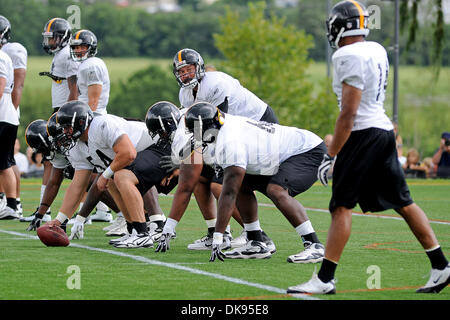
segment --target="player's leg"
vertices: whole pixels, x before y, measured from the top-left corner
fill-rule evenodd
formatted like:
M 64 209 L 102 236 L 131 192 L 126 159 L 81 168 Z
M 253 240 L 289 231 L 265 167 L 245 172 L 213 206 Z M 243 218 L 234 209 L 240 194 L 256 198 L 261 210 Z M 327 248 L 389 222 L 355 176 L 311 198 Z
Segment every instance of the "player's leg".
M 21 203 L 20 194 L 20 186 L 21 178 L 19 169 L 17 165 L 13 165 L 15 166 L 12 166 L 15 176 L 16 180 L 16 202 L 17 212 L 19 216 L 19 218 L 22 218 L 23 214 L 23 211 Z
M 0 143 L 0 179 L 6 198 L 6 205 L 0 213 L 0 219 L 17 219 L 18 217 L 17 211 L 16 177 L 12 168 L 15 164 L 14 155 L 14 147 L 17 134 L 17 127 L 8 123 L 2 122 L 0 125 L 0 135 L 2 138 L 2 143 Z
M 424 249 L 430 261 L 432 268 L 431 274 L 429 280 L 425 286 L 417 290 L 418 293 L 438 293 L 450 283 L 450 265 L 444 254 L 432 229 L 426 215 L 420 207 L 413 203 L 396 211 L 404 218 L 411 230 Z

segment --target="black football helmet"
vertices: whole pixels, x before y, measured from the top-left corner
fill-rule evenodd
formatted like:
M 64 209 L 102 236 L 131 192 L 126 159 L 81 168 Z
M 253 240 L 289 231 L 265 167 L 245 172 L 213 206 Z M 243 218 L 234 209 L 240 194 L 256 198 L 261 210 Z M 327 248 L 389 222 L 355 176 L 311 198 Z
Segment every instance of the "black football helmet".
M 70 50 L 72 59 L 76 61 L 83 61 L 90 57 L 94 57 L 97 53 L 97 39 L 94 33 L 88 30 L 81 30 L 76 32 L 70 40 Z M 87 46 L 87 51 L 75 53 L 75 48 L 82 45 Z
M 2 45 L 7 43 L 9 41 L 11 33 L 11 25 L 8 19 L 5 17 L 1 15 L 0 16 L 0 42 Z
M 336 4 L 332 9 L 326 22 L 328 40 L 332 48 L 339 48 L 339 42 L 341 38 L 349 36 L 356 36 L 361 35 L 365 37 L 369 34 L 368 23 L 369 14 L 363 4 L 353 0 L 349 0 L 347 1 L 342 1 Z
M 180 87 L 187 88 L 194 88 L 198 83 L 205 75 L 205 68 L 203 59 L 199 53 L 192 49 L 186 48 L 177 52 L 173 60 L 173 72 L 175 76 Z M 194 77 L 185 83 L 182 81 L 179 74 L 179 70 L 188 65 L 195 65 L 196 69 Z
M 40 119 L 31 122 L 27 127 L 25 131 L 25 138 L 27 145 L 36 151 L 43 153 L 47 157 L 52 154 L 52 148 L 50 140 L 48 136 L 47 129 L 47 121 Z
M 57 52 L 63 48 L 69 43 L 72 33 L 71 26 L 68 21 L 62 18 L 53 18 L 47 22 L 42 33 L 43 39 L 42 45 L 45 52 L 49 54 L 53 54 Z M 50 43 L 53 38 L 53 43 Z
M 193 137 L 196 142 L 207 143 L 213 143 L 218 131 L 223 123 L 223 115 L 218 108 L 207 102 L 197 102 L 192 105 L 188 110 L 185 115 L 185 119 L 186 129 L 188 133 L 193 133 Z
M 89 126 L 94 117 L 93 113 L 88 104 L 81 101 L 75 100 L 66 103 L 60 108 L 56 114 L 56 121 L 60 126 L 63 132 L 57 143 L 59 143 L 62 152 L 66 153 L 75 146 L 76 142 Z
M 56 112 L 52 114 L 52 115 L 47 122 L 47 131 L 49 139 L 51 143 L 52 149 L 62 154 L 66 153 L 65 152 L 65 148 L 64 148 L 62 143 L 65 139 L 63 137 L 64 133 L 62 128 L 60 124 L 56 121 L 57 114 Z
M 179 120 L 180 120 L 181 114 L 179 110 L 175 105 L 170 102 L 166 101 L 161 101 L 154 104 L 148 109 L 145 120 L 150 135 L 153 139 L 157 134 L 161 139 L 168 140 L 172 133 L 176 131 Z

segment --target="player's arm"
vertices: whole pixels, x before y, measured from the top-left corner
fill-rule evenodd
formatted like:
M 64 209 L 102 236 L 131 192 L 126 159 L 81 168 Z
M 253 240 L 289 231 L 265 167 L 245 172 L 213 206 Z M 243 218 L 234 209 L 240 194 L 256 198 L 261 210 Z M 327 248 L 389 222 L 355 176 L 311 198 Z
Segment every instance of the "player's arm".
M 113 173 L 119 170 L 124 168 L 132 163 L 136 159 L 137 152 L 128 135 L 122 134 L 115 142 L 113 146 L 113 151 L 115 152 L 115 156 L 113 160 L 110 165 L 99 178 L 97 182 L 98 187 L 100 191 L 105 191 L 107 186 L 108 179 L 112 177 Z
M 64 169 L 60 169 L 52 167 L 49 180 L 48 180 L 42 200 L 39 206 L 38 213 L 43 216 L 52 204 L 57 195 L 64 177 Z
M 77 100 L 78 98 L 77 75 L 74 75 L 67 78 L 67 82 L 69 90 L 69 92 L 68 101 Z
M 223 182 L 222 189 L 218 202 L 218 206 L 217 219 L 215 229 L 216 232 L 224 233 L 227 226 L 229 222 L 236 204 L 236 199 L 240 189 L 246 172 L 244 168 L 236 166 L 231 166 L 224 169 L 224 178 Z
M 193 152 L 190 159 L 190 163 L 181 163 L 179 173 L 177 190 L 176 190 L 169 215 L 169 217 L 177 221 L 180 221 L 185 212 L 188 205 L 190 201 L 191 196 L 197 184 L 200 177 L 203 166 L 203 162 L 197 160 L 201 159 L 201 153 Z
M 16 109 L 19 107 L 21 99 L 24 86 L 24 83 L 26 75 L 26 69 L 22 68 L 16 68 L 18 69 L 14 69 L 14 87 L 11 96 L 13 104 Z
M 102 91 L 102 87 L 104 87 L 100 84 L 93 84 L 88 86 L 88 104 L 90 107 L 92 111 L 96 111 L 97 109 L 100 98 Z
M 1 76 L 0 74 L 0 100 L 3 96 L 4 91 L 6 84 L 6 78 Z
M 52 221 L 53 223 L 60 224 L 67 218 L 70 219 L 73 215 L 78 207 L 81 200 L 84 194 L 87 189 L 92 171 L 90 170 L 76 170 L 72 181 L 66 190 L 60 210 L 56 219 Z
M 362 90 L 347 84 L 348 83 L 342 82 L 342 92 L 341 111 L 337 119 L 333 138 L 329 148 L 328 149 L 328 154 L 332 157 L 338 154 L 341 149 L 349 137 L 350 136 L 354 121 L 361 99 L 362 94 Z

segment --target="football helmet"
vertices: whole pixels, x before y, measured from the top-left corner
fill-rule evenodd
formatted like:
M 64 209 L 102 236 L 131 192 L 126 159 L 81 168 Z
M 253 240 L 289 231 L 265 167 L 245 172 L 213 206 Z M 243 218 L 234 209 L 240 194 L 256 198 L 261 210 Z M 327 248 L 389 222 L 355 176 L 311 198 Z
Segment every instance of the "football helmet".
M 214 143 L 217 132 L 223 124 L 223 115 L 218 108 L 207 102 L 197 102 L 192 105 L 188 110 L 185 115 L 185 119 L 186 129 L 189 133 L 193 133 L 193 137 L 196 142 L 207 143 Z
M 332 9 L 326 22 L 327 32 L 327 37 L 331 47 L 335 49 L 339 48 L 339 42 L 343 37 L 352 36 L 357 36 L 361 35 L 365 37 L 369 34 L 368 23 L 369 14 L 363 4 L 353 0 L 349 0 L 347 1 L 342 1 L 336 4 Z
M 65 141 L 64 136 L 63 138 L 64 133 L 62 128 L 58 122 L 57 124 L 56 118 L 57 114 L 56 112 L 52 114 L 52 115 L 47 122 L 47 131 L 49 139 L 50 140 L 52 149 L 62 154 L 66 153 L 64 152 L 65 149 L 62 142 Z
M 53 18 L 47 22 L 42 33 L 43 39 L 42 45 L 45 52 L 49 54 L 53 54 L 57 52 L 63 48 L 69 43 L 72 33 L 71 27 L 68 21 L 62 18 Z M 52 38 L 53 42 L 51 43 Z
M 27 145 L 36 151 L 41 152 L 46 156 L 49 156 L 52 152 L 51 142 L 50 142 L 47 131 L 47 121 L 40 119 L 31 122 L 27 127 L 25 131 L 25 138 Z
M 145 120 L 150 135 L 153 139 L 157 135 L 164 140 L 168 140 L 173 132 L 176 131 L 179 120 L 180 120 L 181 114 L 179 110 L 175 105 L 170 102 L 166 101 L 161 101 L 154 104 L 148 109 Z
M 70 40 L 69 45 L 70 43 L 70 50 L 72 59 L 76 61 L 83 61 L 90 57 L 94 57 L 97 53 L 97 39 L 94 33 L 88 30 L 81 30 L 76 32 Z M 87 50 L 80 52 L 81 51 L 76 52 L 76 48 L 82 45 L 87 46 Z
M 205 68 L 203 59 L 199 53 L 192 49 L 186 48 L 177 52 L 173 59 L 173 72 L 175 76 L 180 87 L 185 88 L 194 88 L 198 83 L 205 75 Z M 183 81 L 179 73 L 179 70 L 188 65 L 195 65 L 195 73 L 192 78 L 187 80 Z
M 11 29 L 11 25 L 9 21 L 6 17 L 0 15 L 0 42 L 2 45 L 7 43 L 10 38 Z
M 89 126 L 94 117 L 93 113 L 88 104 L 81 101 L 75 100 L 66 103 L 60 108 L 56 114 L 56 121 L 60 126 L 63 132 L 61 136 L 58 140 L 62 152 L 66 153 L 75 146 L 76 142 Z

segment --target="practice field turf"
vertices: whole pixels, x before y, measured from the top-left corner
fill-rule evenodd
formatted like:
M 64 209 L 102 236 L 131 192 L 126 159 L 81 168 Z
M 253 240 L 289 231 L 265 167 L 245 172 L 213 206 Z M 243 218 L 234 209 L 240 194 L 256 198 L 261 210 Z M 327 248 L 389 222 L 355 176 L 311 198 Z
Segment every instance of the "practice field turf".
M 70 247 L 58 248 L 45 247 L 36 237 L 36 233 L 24 231 L 29 224 L 16 221 L 0 221 L 0 300 L 88 300 L 92 299 L 123 300 L 287 300 L 306 299 L 341 300 L 450 300 L 450 286 L 437 295 L 416 294 L 415 290 L 426 283 L 429 276 L 430 264 L 420 245 L 409 230 L 405 222 L 393 211 L 363 215 L 355 208 L 351 237 L 346 247 L 336 274 L 337 281 L 337 294 L 329 296 L 312 296 L 294 297 L 284 293 L 287 287 L 309 280 L 313 272 L 319 265 L 303 265 L 287 263 L 286 257 L 302 250 L 301 240 L 279 211 L 265 197 L 259 197 L 259 211 L 262 227 L 275 243 L 278 251 L 268 260 L 230 260 L 209 262 L 210 251 L 192 251 L 187 249 L 187 245 L 205 234 L 207 228 L 193 198 L 185 215 L 177 227 L 177 238 L 171 241 L 169 252 L 156 254 L 153 249 L 116 249 L 108 244 L 109 239 L 101 229 L 108 224 L 98 222 L 85 226 L 85 239 L 72 241 Z M 410 180 L 409 184 L 413 198 L 426 212 L 445 254 L 450 258 L 450 180 Z M 321 241 L 325 243 L 331 215 L 326 210 L 330 196 L 330 187 L 326 188 L 316 183 L 310 190 L 297 198 L 308 210 L 308 214 Z M 25 215 L 31 214 L 39 201 L 40 179 L 22 180 L 21 195 Z M 66 180 L 52 208 L 52 218 L 56 215 L 68 184 Z M 160 196 L 160 203 L 164 212 L 168 215 L 173 197 L 169 196 Z M 233 235 L 238 236 L 242 228 L 233 221 L 232 226 Z

